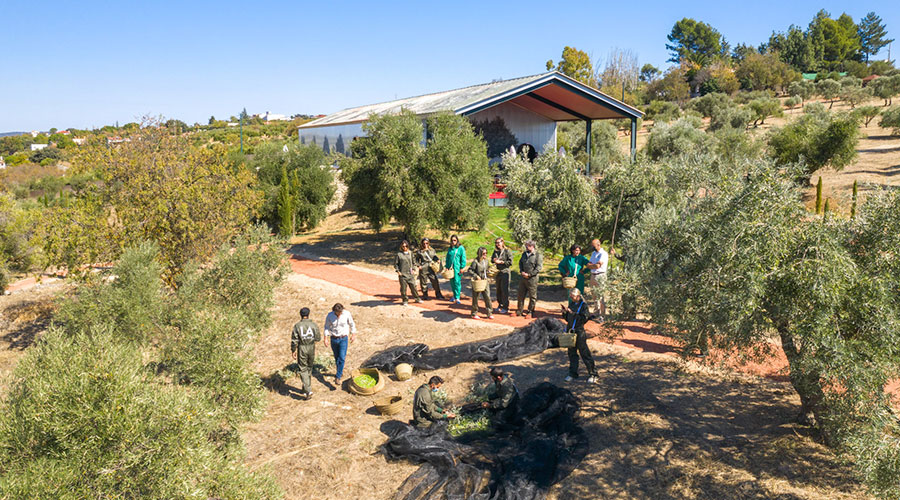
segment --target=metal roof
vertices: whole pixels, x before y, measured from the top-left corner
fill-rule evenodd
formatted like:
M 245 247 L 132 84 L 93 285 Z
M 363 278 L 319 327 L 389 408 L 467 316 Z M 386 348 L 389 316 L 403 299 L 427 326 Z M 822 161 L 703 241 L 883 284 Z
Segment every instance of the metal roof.
M 505 102 L 509 102 L 555 121 L 567 121 L 593 119 L 639 118 L 644 114 L 640 111 L 595 89 L 555 71 L 524 77 L 499 81 L 436 93 L 346 109 L 326 116 L 299 126 L 299 128 L 312 128 L 365 122 L 371 114 L 397 113 L 404 108 L 421 116 L 443 111 L 452 111 L 457 114 L 470 115 Z

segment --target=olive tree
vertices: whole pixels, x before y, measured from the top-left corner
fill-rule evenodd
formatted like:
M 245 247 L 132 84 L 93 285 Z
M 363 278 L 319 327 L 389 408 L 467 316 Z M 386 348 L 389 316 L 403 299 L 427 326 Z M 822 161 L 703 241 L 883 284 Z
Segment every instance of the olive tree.
M 542 247 L 560 252 L 575 242 L 585 242 L 596 236 L 595 229 L 601 217 L 601 209 L 589 178 L 579 173 L 581 165 L 570 155 L 561 155 L 551 151 L 540 155 L 532 162 L 522 155 L 504 154 L 503 163 L 507 173 L 507 188 L 510 225 L 515 239 L 519 242 L 534 238 Z
M 836 114 L 821 112 L 805 115 L 779 129 L 774 129 L 768 137 L 769 155 L 782 165 L 804 163 L 806 168 L 799 172 L 799 181 L 808 180 L 811 174 L 820 168 L 830 166 L 838 171 L 855 159 L 857 155 L 856 147 L 859 141 L 858 118 L 850 113 Z
M 358 213 L 376 230 L 381 230 L 393 217 L 402 224 L 410 238 L 419 238 L 431 227 L 446 233 L 453 229 L 480 228 L 486 220 L 488 196 L 492 185 L 485 141 L 475 134 L 469 120 L 451 113 L 442 113 L 429 117 L 426 122 L 428 132 L 427 147 L 423 140 L 422 122 L 414 113 L 404 110 L 394 115 L 372 115 L 364 126 L 367 136 L 354 142 L 353 159 L 344 159 L 342 175 L 348 186 L 348 199 L 352 200 Z
M 825 99 L 829 100 L 829 110 L 833 106 L 834 100 L 838 97 L 841 90 L 841 86 L 840 83 L 832 79 L 826 79 L 818 82 L 816 87 L 817 93 Z
M 628 289 L 642 298 L 654 322 L 669 335 L 689 345 L 705 341 L 725 351 L 769 355 L 779 348 L 788 359 L 791 383 L 800 398 L 800 421 L 816 426 L 828 443 L 853 454 L 859 471 L 875 492 L 892 499 L 900 493 L 900 428 L 884 386 L 900 371 L 900 353 L 888 347 L 900 342 L 896 326 L 900 318 L 900 265 L 893 255 L 900 241 L 900 193 L 894 191 L 872 196 L 852 223 L 837 219 L 824 220 L 807 212 L 801 203 L 801 189 L 777 164 L 759 163 L 740 179 L 720 185 L 714 196 L 683 197 L 668 204 L 649 207 L 625 237 Z
M 900 107 L 892 107 L 882 112 L 882 117 L 879 122 L 879 126 L 885 128 L 892 128 L 892 135 L 900 135 Z
M 754 128 L 759 124 L 764 124 L 765 120 L 769 116 L 783 116 L 783 111 L 780 102 L 774 98 L 758 98 L 748 103 L 748 106 L 751 112 Z

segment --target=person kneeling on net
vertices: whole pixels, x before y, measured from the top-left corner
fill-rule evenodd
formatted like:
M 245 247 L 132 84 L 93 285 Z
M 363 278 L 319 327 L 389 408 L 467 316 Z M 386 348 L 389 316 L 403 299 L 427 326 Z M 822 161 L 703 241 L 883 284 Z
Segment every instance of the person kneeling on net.
M 493 412 L 493 421 L 495 425 L 501 425 L 512 422 L 515 418 L 518 411 L 519 398 L 520 398 L 518 389 L 508 373 L 505 373 L 500 367 L 491 367 L 490 372 L 491 379 L 494 381 L 496 391 L 489 397 L 489 401 L 482 402 L 482 408 L 489 409 Z
M 413 424 L 417 427 L 422 428 L 430 426 L 437 421 L 455 418 L 455 415 L 451 412 L 445 413 L 443 409 L 439 408 L 434 402 L 433 393 L 437 391 L 443 383 L 443 379 L 438 376 L 432 376 L 427 384 L 422 384 L 415 392 L 413 404 Z
M 569 372 L 564 381 L 568 382 L 578 378 L 579 355 L 584 363 L 589 376 L 588 383 L 595 383 L 597 375 L 593 358 L 587 343 L 587 339 L 584 328 L 587 321 L 594 319 L 594 316 L 590 314 L 588 306 L 577 288 L 572 288 L 569 293 L 570 302 L 568 306 L 562 305 L 562 314 L 567 324 L 566 333 L 576 333 L 575 347 L 568 347 Z

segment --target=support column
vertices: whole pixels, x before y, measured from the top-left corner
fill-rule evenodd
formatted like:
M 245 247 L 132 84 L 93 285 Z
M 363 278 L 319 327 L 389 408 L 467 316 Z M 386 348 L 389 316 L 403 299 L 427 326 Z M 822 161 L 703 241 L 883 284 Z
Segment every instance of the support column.
M 586 128 L 586 146 L 587 160 L 585 172 L 586 176 L 590 176 L 591 167 L 592 147 L 591 139 L 592 131 L 592 120 L 588 119 L 589 120 L 585 120 Z
M 631 127 L 630 146 L 631 160 L 633 163 L 636 159 L 636 144 L 637 122 L 637 118 L 631 118 Z

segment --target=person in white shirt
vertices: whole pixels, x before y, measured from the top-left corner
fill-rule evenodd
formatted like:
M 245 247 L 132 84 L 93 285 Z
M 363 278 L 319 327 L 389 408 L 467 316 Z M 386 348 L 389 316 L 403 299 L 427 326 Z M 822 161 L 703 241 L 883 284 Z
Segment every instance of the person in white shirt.
M 344 306 L 337 302 L 332 308 L 332 312 L 328 313 L 325 321 L 324 330 L 324 337 L 323 341 L 327 347 L 330 344 L 335 360 L 336 367 L 335 384 L 339 386 L 342 378 L 346 355 L 349 342 L 355 341 L 356 331 L 356 325 L 349 311 L 344 310 Z
M 602 247 L 599 239 L 595 239 L 590 243 L 594 249 L 590 257 L 589 263 L 587 266 L 591 273 L 589 282 L 592 302 L 595 308 L 595 314 L 599 314 L 599 319 L 601 322 L 606 315 L 606 287 L 608 263 L 609 255 Z

